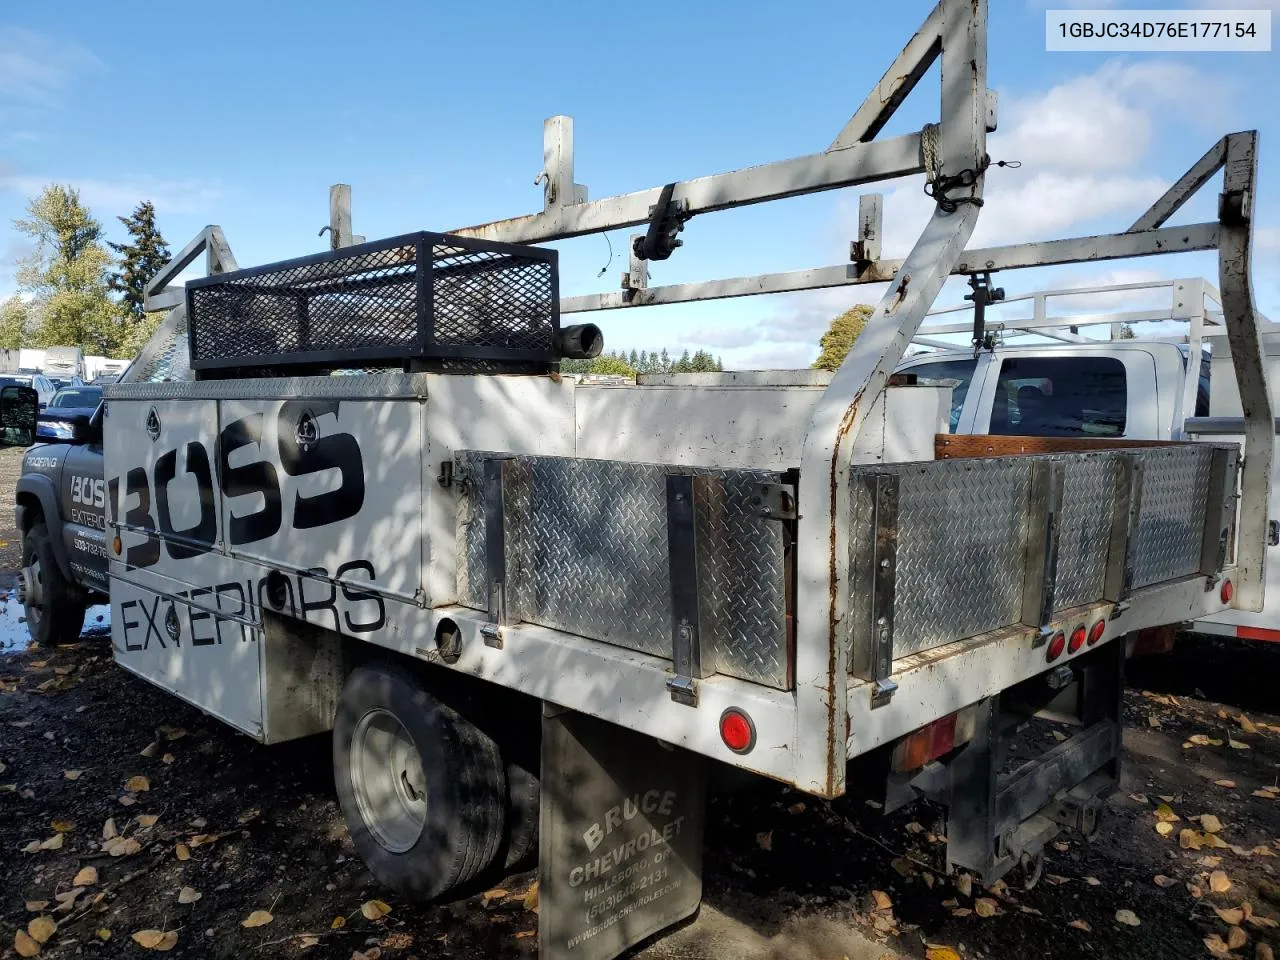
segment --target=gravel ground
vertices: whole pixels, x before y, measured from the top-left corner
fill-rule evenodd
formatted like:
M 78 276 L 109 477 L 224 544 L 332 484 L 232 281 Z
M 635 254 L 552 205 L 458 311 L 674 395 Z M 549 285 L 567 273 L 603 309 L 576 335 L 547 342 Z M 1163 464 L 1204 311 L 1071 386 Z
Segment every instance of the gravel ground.
M 937 811 L 921 805 L 890 817 L 854 801 L 820 802 L 766 782 L 709 798 L 703 908 L 695 921 L 637 951 L 636 959 L 865 960 L 925 956 L 928 945 L 948 946 L 962 957 L 1119 957 L 1158 960 L 1211 956 L 1205 937 L 1237 944 L 1232 955 L 1254 959 L 1261 943 L 1280 948 L 1273 922 L 1280 919 L 1280 799 L 1270 791 L 1280 773 L 1280 717 L 1273 715 L 1280 648 L 1249 648 L 1193 637 L 1172 657 L 1135 664 L 1131 679 L 1148 687 L 1126 693 L 1125 774 L 1095 843 L 1067 835 L 1050 851 L 1044 879 L 1030 892 L 1010 883 L 986 892 L 964 877 L 945 877 Z M 18 932 L 42 916 L 58 923 L 39 956 L 145 957 L 130 935 L 145 929 L 177 934 L 170 956 L 196 958 L 250 957 L 517 958 L 537 955 L 532 873 L 494 878 L 453 904 L 408 904 L 379 889 L 355 857 L 334 799 L 327 738 L 313 738 L 279 748 L 261 746 L 111 664 L 106 641 L 89 639 L 68 647 L 0 655 L 0 958 L 15 955 Z M 360 909 L 375 897 L 387 901 L 391 913 L 370 921 Z M 242 925 L 258 909 L 272 914 L 264 926 Z M 2 452 L 0 470 L 12 471 L 19 458 Z M 1242 702 L 1250 713 L 1209 700 L 1208 696 Z M 125 840 L 104 846 L 108 823 Z M 200 898 L 180 902 L 184 886 Z M 0 503 L 0 524 L 13 522 Z

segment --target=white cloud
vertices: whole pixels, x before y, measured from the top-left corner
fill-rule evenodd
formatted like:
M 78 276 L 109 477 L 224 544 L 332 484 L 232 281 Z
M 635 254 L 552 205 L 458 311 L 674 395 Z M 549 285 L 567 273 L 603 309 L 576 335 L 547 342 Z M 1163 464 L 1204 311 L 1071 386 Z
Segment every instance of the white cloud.
M 101 66 L 101 61 L 88 50 L 76 42 L 55 38 L 15 26 L 0 26 L 0 97 L 7 101 L 45 107 L 57 104 L 77 74 Z
M 170 179 L 144 176 L 107 179 L 42 175 L 0 175 L 0 186 L 16 191 L 26 196 L 37 195 L 48 183 L 62 183 L 77 189 L 83 201 L 100 220 L 128 213 L 144 200 L 150 200 L 162 215 L 199 213 L 212 208 L 223 194 L 219 184 L 197 179 Z

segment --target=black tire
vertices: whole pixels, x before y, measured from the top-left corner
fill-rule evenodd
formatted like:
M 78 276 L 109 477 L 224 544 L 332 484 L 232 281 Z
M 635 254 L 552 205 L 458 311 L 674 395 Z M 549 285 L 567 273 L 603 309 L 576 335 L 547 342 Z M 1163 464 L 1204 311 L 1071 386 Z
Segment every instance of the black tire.
M 40 519 L 24 535 L 22 549 L 22 597 L 28 630 L 33 640 L 43 646 L 73 643 L 80 638 L 87 606 L 83 591 L 65 579 L 57 563 L 51 538 L 44 521 Z
M 506 771 L 508 790 L 507 833 L 504 866 L 509 871 L 524 864 L 537 848 L 539 825 L 539 807 L 540 781 L 538 776 L 519 764 L 507 764 Z
M 347 680 L 340 699 L 333 734 L 333 757 L 337 794 L 355 848 L 378 881 L 413 899 L 434 899 L 473 879 L 494 862 L 504 836 L 506 797 L 505 771 L 496 743 L 473 724 L 427 692 L 414 674 L 397 663 L 379 662 L 356 667 Z M 398 732 L 385 732 L 395 720 L 410 742 L 406 747 Z M 380 758 L 378 747 L 386 747 L 389 756 Z M 380 802 L 384 817 L 372 808 Z M 422 766 L 412 769 L 414 755 Z M 420 801 L 416 814 L 406 813 Z

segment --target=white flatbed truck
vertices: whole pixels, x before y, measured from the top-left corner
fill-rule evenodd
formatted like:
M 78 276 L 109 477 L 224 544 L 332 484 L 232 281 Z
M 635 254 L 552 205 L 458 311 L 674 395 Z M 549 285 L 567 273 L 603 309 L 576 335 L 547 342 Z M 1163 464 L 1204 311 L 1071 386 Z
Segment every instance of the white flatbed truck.
M 1227 135 L 1125 233 L 966 251 L 979 212 L 996 101 L 986 87 L 986 3 L 941 0 L 826 152 L 594 201 L 574 182 L 571 120 L 546 121 L 542 213 L 441 233 L 354 244 L 347 192 L 331 195 L 332 251 L 240 270 L 219 228 L 207 228 L 150 284 L 148 307 L 174 310 L 120 383 L 105 388 L 106 533 L 115 656 L 119 664 L 269 744 L 332 729 L 337 790 L 355 845 L 377 878 L 412 896 L 436 897 L 538 849 L 541 956 L 605 958 L 691 914 L 699 903 L 703 782 L 712 760 L 783 782 L 819 798 L 874 791 L 890 809 L 923 795 L 947 806 L 947 863 L 991 881 L 1020 864 L 1034 875 L 1044 843 L 1064 826 L 1089 831 L 1119 768 L 1122 637 L 1136 630 L 1262 604 L 1273 424 L 1248 276 L 1256 135 Z M 937 460 L 952 403 L 950 386 L 891 384 L 890 378 L 947 276 L 1180 251 L 1219 250 L 1224 321 L 1243 407 L 1244 443 L 1119 446 L 1109 440 Z M 558 360 L 600 350 L 597 327 L 560 325 L 560 314 L 882 281 L 890 288 L 828 386 L 584 387 L 560 379 Z M 734 206 L 922 173 L 938 206 L 905 261 L 881 259 L 874 201 L 850 263 L 799 272 L 650 287 L 644 262 L 671 256 L 684 221 Z M 535 244 L 640 224 L 622 291 L 559 299 L 553 253 Z M 1016 771 L 1002 773 L 1004 746 L 1016 721 L 1048 708 L 1077 718 L 1079 733 Z M 891 139 L 876 134 L 934 61 L 941 61 L 941 123 Z M 1218 220 L 1174 228 L 1163 223 L 1217 168 L 1225 170 Z M 170 282 L 203 251 L 209 276 L 177 289 Z

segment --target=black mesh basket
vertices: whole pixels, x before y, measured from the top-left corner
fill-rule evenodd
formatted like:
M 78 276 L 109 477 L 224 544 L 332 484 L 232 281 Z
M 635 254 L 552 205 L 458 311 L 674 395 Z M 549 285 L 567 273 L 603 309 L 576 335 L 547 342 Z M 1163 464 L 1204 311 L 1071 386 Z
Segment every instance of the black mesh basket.
M 422 232 L 187 282 L 186 289 L 191 365 L 196 371 L 234 368 L 394 366 L 416 360 L 446 362 L 449 367 L 548 364 L 559 360 L 556 341 L 560 323 L 556 251 Z

